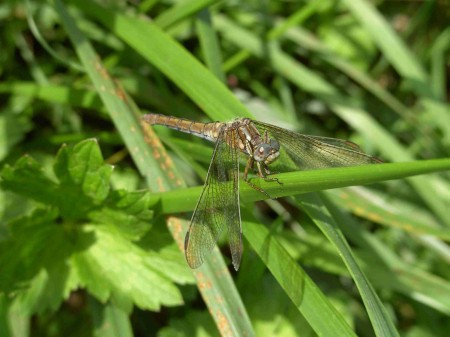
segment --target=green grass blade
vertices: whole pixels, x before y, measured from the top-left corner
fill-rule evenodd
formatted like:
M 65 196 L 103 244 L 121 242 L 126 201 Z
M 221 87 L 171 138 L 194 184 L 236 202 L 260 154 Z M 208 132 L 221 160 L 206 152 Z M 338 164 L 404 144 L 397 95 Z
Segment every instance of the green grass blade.
M 439 225 L 434 219 L 430 213 L 414 204 L 405 202 L 400 199 L 384 193 L 376 193 L 365 188 L 352 188 L 344 190 L 332 191 L 336 196 L 335 201 L 339 206 L 361 217 L 387 227 L 398 228 L 411 234 L 417 236 L 423 235 L 432 236 L 443 240 L 450 241 L 450 230 Z M 390 200 L 388 208 L 383 201 L 388 199 Z M 397 212 L 392 212 L 394 208 Z
M 107 28 L 117 35 L 169 78 L 195 102 L 211 119 L 220 120 L 231 120 L 234 116 L 251 117 L 246 109 L 215 76 L 193 57 L 190 53 L 152 22 L 126 16 L 106 9 L 90 1 L 82 0 L 76 4 L 98 20 Z
M 399 179 L 421 174 L 450 170 L 450 159 L 437 159 L 432 160 L 403 163 L 395 163 L 325 169 L 321 170 L 301 171 L 292 172 L 273 175 L 283 184 L 281 185 L 273 181 L 265 181 L 261 179 L 255 179 L 251 182 L 266 191 L 271 197 L 276 198 L 293 195 L 343 187 L 359 185 L 365 185 L 388 180 Z M 161 202 L 162 213 L 174 213 L 188 211 L 194 209 L 198 195 L 200 195 L 201 187 L 196 187 L 161 193 L 154 194 L 154 202 Z M 253 201 L 267 199 L 266 195 L 254 189 L 247 184 L 241 182 L 240 187 L 241 198 L 244 200 Z
M 213 27 L 210 13 L 207 9 L 203 9 L 197 16 L 196 23 L 196 27 L 205 61 L 206 64 L 211 71 L 221 82 L 225 83 L 225 75 L 222 70 L 222 58 L 216 33 Z
M 360 268 L 354 257 L 348 244 L 341 232 L 338 228 L 334 220 L 320 199 L 319 195 L 307 194 L 296 198 L 300 202 L 301 206 L 326 236 L 333 244 L 346 265 L 350 273 L 358 288 L 377 336 L 399 336 L 393 324 L 391 319 L 387 314 L 380 300 L 366 277 Z M 325 196 L 321 195 L 322 199 Z
M 376 288 L 387 290 L 394 290 L 417 301 L 434 308 L 447 315 L 450 310 L 450 300 L 449 293 L 450 283 L 447 281 L 420 269 L 415 263 L 408 263 L 402 260 L 397 256 L 395 251 L 385 244 L 374 235 L 362 228 L 360 223 L 357 223 L 353 217 L 333 205 L 342 203 L 335 197 L 337 193 L 333 193 L 327 192 L 325 202 L 331 214 L 347 238 L 351 241 L 365 271 Z M 448 249 L 446 253 L 443 243 L 440 247 L 441 258 L 444 264 L 448 264 L 450 260 Z M 427 242 L 432 240 L 432 227 L 427 237 Z M 417 212 L 412 212 L 409 208 L 404 211 L 417 216 Z M 372 218 L 380 216 L 380 213 L 372 213 Z M 394 204 L 400 208 L 402 205 Z M 420 215 L 419 219 L 424 217 Z
M 312 34 L 299 27 L 295 27 L 288 30 L 285 35 L 290 39 L 300 46 L 316 53 L 320 57 L 351 78 L 389 107 L 395 112 L 411 123 L 411 126 L 416 128 L 421 131 L 421 135 L 427 135 L 423 131 L 421 125 L 417 125 L 417 119 L 413 112 L 393 95 L 374 80 L 365 72 L 354 65 L 343 57 L 333 51 Z M 283 22 L 279 25 L 282 26 Z
M 255 222 L 243 221 L 243 233 L 253 248 L 264 262 L 299 311 L 306 319 L 311 326 L 319 336 L 356 336 L 343 318 L 330 303 L 320 290 L 304 271 L 282 246 L 271 234 L 267 228 L 262 225 Z
M 369 2 L 361 0 L 344 0 L 343 2 L 352 12 L 354 16 L 367 30 L 383 52 L 385 56 L 389 61 L 399 72 L 404 77 L 418 84 L 426 82 L 426 73 L 406 46 L 390 26 L 379 14 Z
M 190 19 L 193 15 L 202 10 L 212 5 L 219 1 L 215 0 L 196 0 L 192 1 L 180 2 L 168 10 L 164 11 L 162 14 L 155 18 L 155 24 L 165 30 L 166 30 L 177 23 L 185 19 Z
M 447 111 L 445 104 L 434 97 L 428 79 L 429 75 L 425 71 L 407 47 L 389 25 L 368 1 L 362 0 L 345 0 L 344 2 L 349 9 L 353 12 L 355 18 L 364 26 L 378 46 L 382 50 L 383 54 L 402 76 L 405 79 L 410 82 L 422 99 L 425 106 L 434 117 L 435 125 L 443 130 L 447 139 L 450 139 L 450 117 Z

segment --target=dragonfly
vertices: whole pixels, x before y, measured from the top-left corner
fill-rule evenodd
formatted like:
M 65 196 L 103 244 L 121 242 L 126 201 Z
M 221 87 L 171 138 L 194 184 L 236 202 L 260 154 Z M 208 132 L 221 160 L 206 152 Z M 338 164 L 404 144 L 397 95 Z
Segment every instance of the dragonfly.
M 253 184 L 248 177 L 249 172 L 253 171 L 262 179 L 279 181 L 271 176 L 269 165 L 278 160 L 281 155 L 286 156 L 291 167 L 302 170 L 361 165 L 381 163 L 379 159 L 366 154 L 354 143 L 346 140 L 302 134 L 273 125 L 247 118 L 243 118 L 228 122 L 217 122 L 203 123 L 181 118 L 156 114 L 146 114 L 141 118 L 151 125 L 162 125 L 183 132 L 195 135 L 215 143 L 214 149 L 201 195 L 194 210 L 184 244 L 187 263 L 193 269 L 200 267 L 216 243 L 225 227 L 227 228 L 232 261 L 235 270 L 239 270 L 243 249 L 239 194 L 239 171 L 240 155 L 247 159 L 242 179 L 252 187 L 268 195 L 265 191 Z

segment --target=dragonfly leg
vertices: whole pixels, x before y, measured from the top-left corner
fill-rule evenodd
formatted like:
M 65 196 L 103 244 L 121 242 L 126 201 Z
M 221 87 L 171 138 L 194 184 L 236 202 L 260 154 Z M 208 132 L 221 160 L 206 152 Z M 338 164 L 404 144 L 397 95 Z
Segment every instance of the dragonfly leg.
M 275 181 L 279 184 L 282 185 L 282 181 L 281 183 L 278 178 L 272 177 L 270 177 L 266 176 L 271 174 L 269 173 L 271 173 L 266 164 L 257 162 L 257 165 L 259 173 L 259 176 L 265 180 L 266 181 Z M 261 165 L 263 165 L 264 171 L 265 171 L 267 175 L 262 174 Z
M 249 186 L 258 191 L 266 195 L 268 198 L 273 199 L 265 190 L 259 187 L 252 183 L 249 179 L 245 178 L 244 179 L 244 180 Z
M 268 175 L 270 175 L 274 173 L 275 172 L 271 172 L 266 164 L 262 163 L 263 167 L 266 174 L 267 175 L 262 177 L 262 178 L 268 181 L 276 181 L 278 184 L 283 185 L 283 184 L 278 178 L 272 177 L 268 177 Z M 277 173 L 276 171 L 275 173 Z
M 244 180 L 247 181 L 247 179 L 249 168 L 253 168 L 254 164 L 254 160 L 252 156 L 249 156 L 249 158 L 247 162 L 246 166 L 244 170 Z
M 254 158 L 251 156 L 249 156 L 244 172 L 244 180 L 249 186 L 258 191 L 264 194 L 269 198 L 272 199 L 272 198 L 266 191 L 252 183 L 248 178 L 248 172 L 251 166 L 253 169 L 254 163 Z M 266 177 L 262 176 L 260 177 L 264 178 Z M 259 164 L 258 167 L 259 169 Z

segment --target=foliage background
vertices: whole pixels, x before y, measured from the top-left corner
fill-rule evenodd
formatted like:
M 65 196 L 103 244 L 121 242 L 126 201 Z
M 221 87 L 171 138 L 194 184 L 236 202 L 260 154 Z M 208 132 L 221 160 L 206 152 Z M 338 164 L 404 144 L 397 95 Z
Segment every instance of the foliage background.
M 391 162 L 449 157 L 450 119 L 448 96 L 450 29 L 448 23 L 450 8 L 446 1 L 199 1 L 87 1 L 6 1 L 0 4 L 1 45 L 0 64 L 0 158 L 1 162 L 0 219 L 0 330 L 3 336 L 171 336 L 236 335 L 257 336 L 372 335 L 444 336 L 449 328 L 450 299 L 449 272 L 449 219 L 450 193 L 448 172 L 381 183 L 372 186 L 333 190 L 326 193 L 252 203 L 261 197 L 242 185 L 245 250 L 240 272 L 230 274 L 218 252 L 197 272 L 188 269 L 180 249 L 190 215 L 166 216 L 174 212 L 193 211 L 200 189 L 179 189 L 202 184 L 213 147 L 195 138 L 160 128 L 155 130 L 170 152 L 170 160 L 155 134 L 139 125 L 140 113 L 153 112 L 199 120 L 228 120 L 238 116 L 249 116 L 306 133 L 351 139 L 368 152 Z M 391 169 L 345 170 L 321 176 L 294 175 L 292 180 L 303 184 L 294 191 L 274 190 L 275 195 L 295 195 L 302 192 L 385 180 L 413 174 L 414 164 L 402 164 Z M 431 163 L 422 165 L 415 173 L 445 169 Z M 225 240 L 222 245 L 225 257 L 228 253 Z M 347 247 L 341 230 L 351 245 Z

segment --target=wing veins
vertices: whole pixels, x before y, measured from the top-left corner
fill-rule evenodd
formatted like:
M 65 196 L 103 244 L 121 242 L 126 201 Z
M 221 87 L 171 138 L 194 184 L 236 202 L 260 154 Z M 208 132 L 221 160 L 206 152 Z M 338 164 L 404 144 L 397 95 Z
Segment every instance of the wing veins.
M 202 193 L 194 211 L 189 229 L 185 241 L 185 249 L 186 259 L 191 268 L 197 268 L 202 264 L 206 256 L 213 248 L 223 230 L 223 226 L 226 224 L 229 230 L 230 244 L 235 270 L 239 267 L 240 258 L 242 253 L 242 245 L 241 240 L 238 185 L 239 181 L 238 150 L 227 145 L 227 138 L 232 137 L 233 141 L 236 141 L 237 134 L 236 130 L 230 129 L 224 126 L 219 133 L 214 150 Z M 230 235 L 236 232 L 235 227 L 237 226 L 239 235 Z M 236 237 L 238 237 L 238 243 L 236 243 Z M 227 183 L 230 179 L 232 183 Z
M 358 150 L 359 148 L 356 144 L 343 140 L 324 137 L 319 137 L 306 135 L 261 122 L 255 121 L 254 123 L 262 129 L 267 130 L 281 145 L 292 158 L 291 158 L 300 169 L 309 169 L 342 166 L 348 166 L 375 163 L 379 163 L 379 160 L 364 153 Z M 314 150 L 307 149 L 310 147 Z

